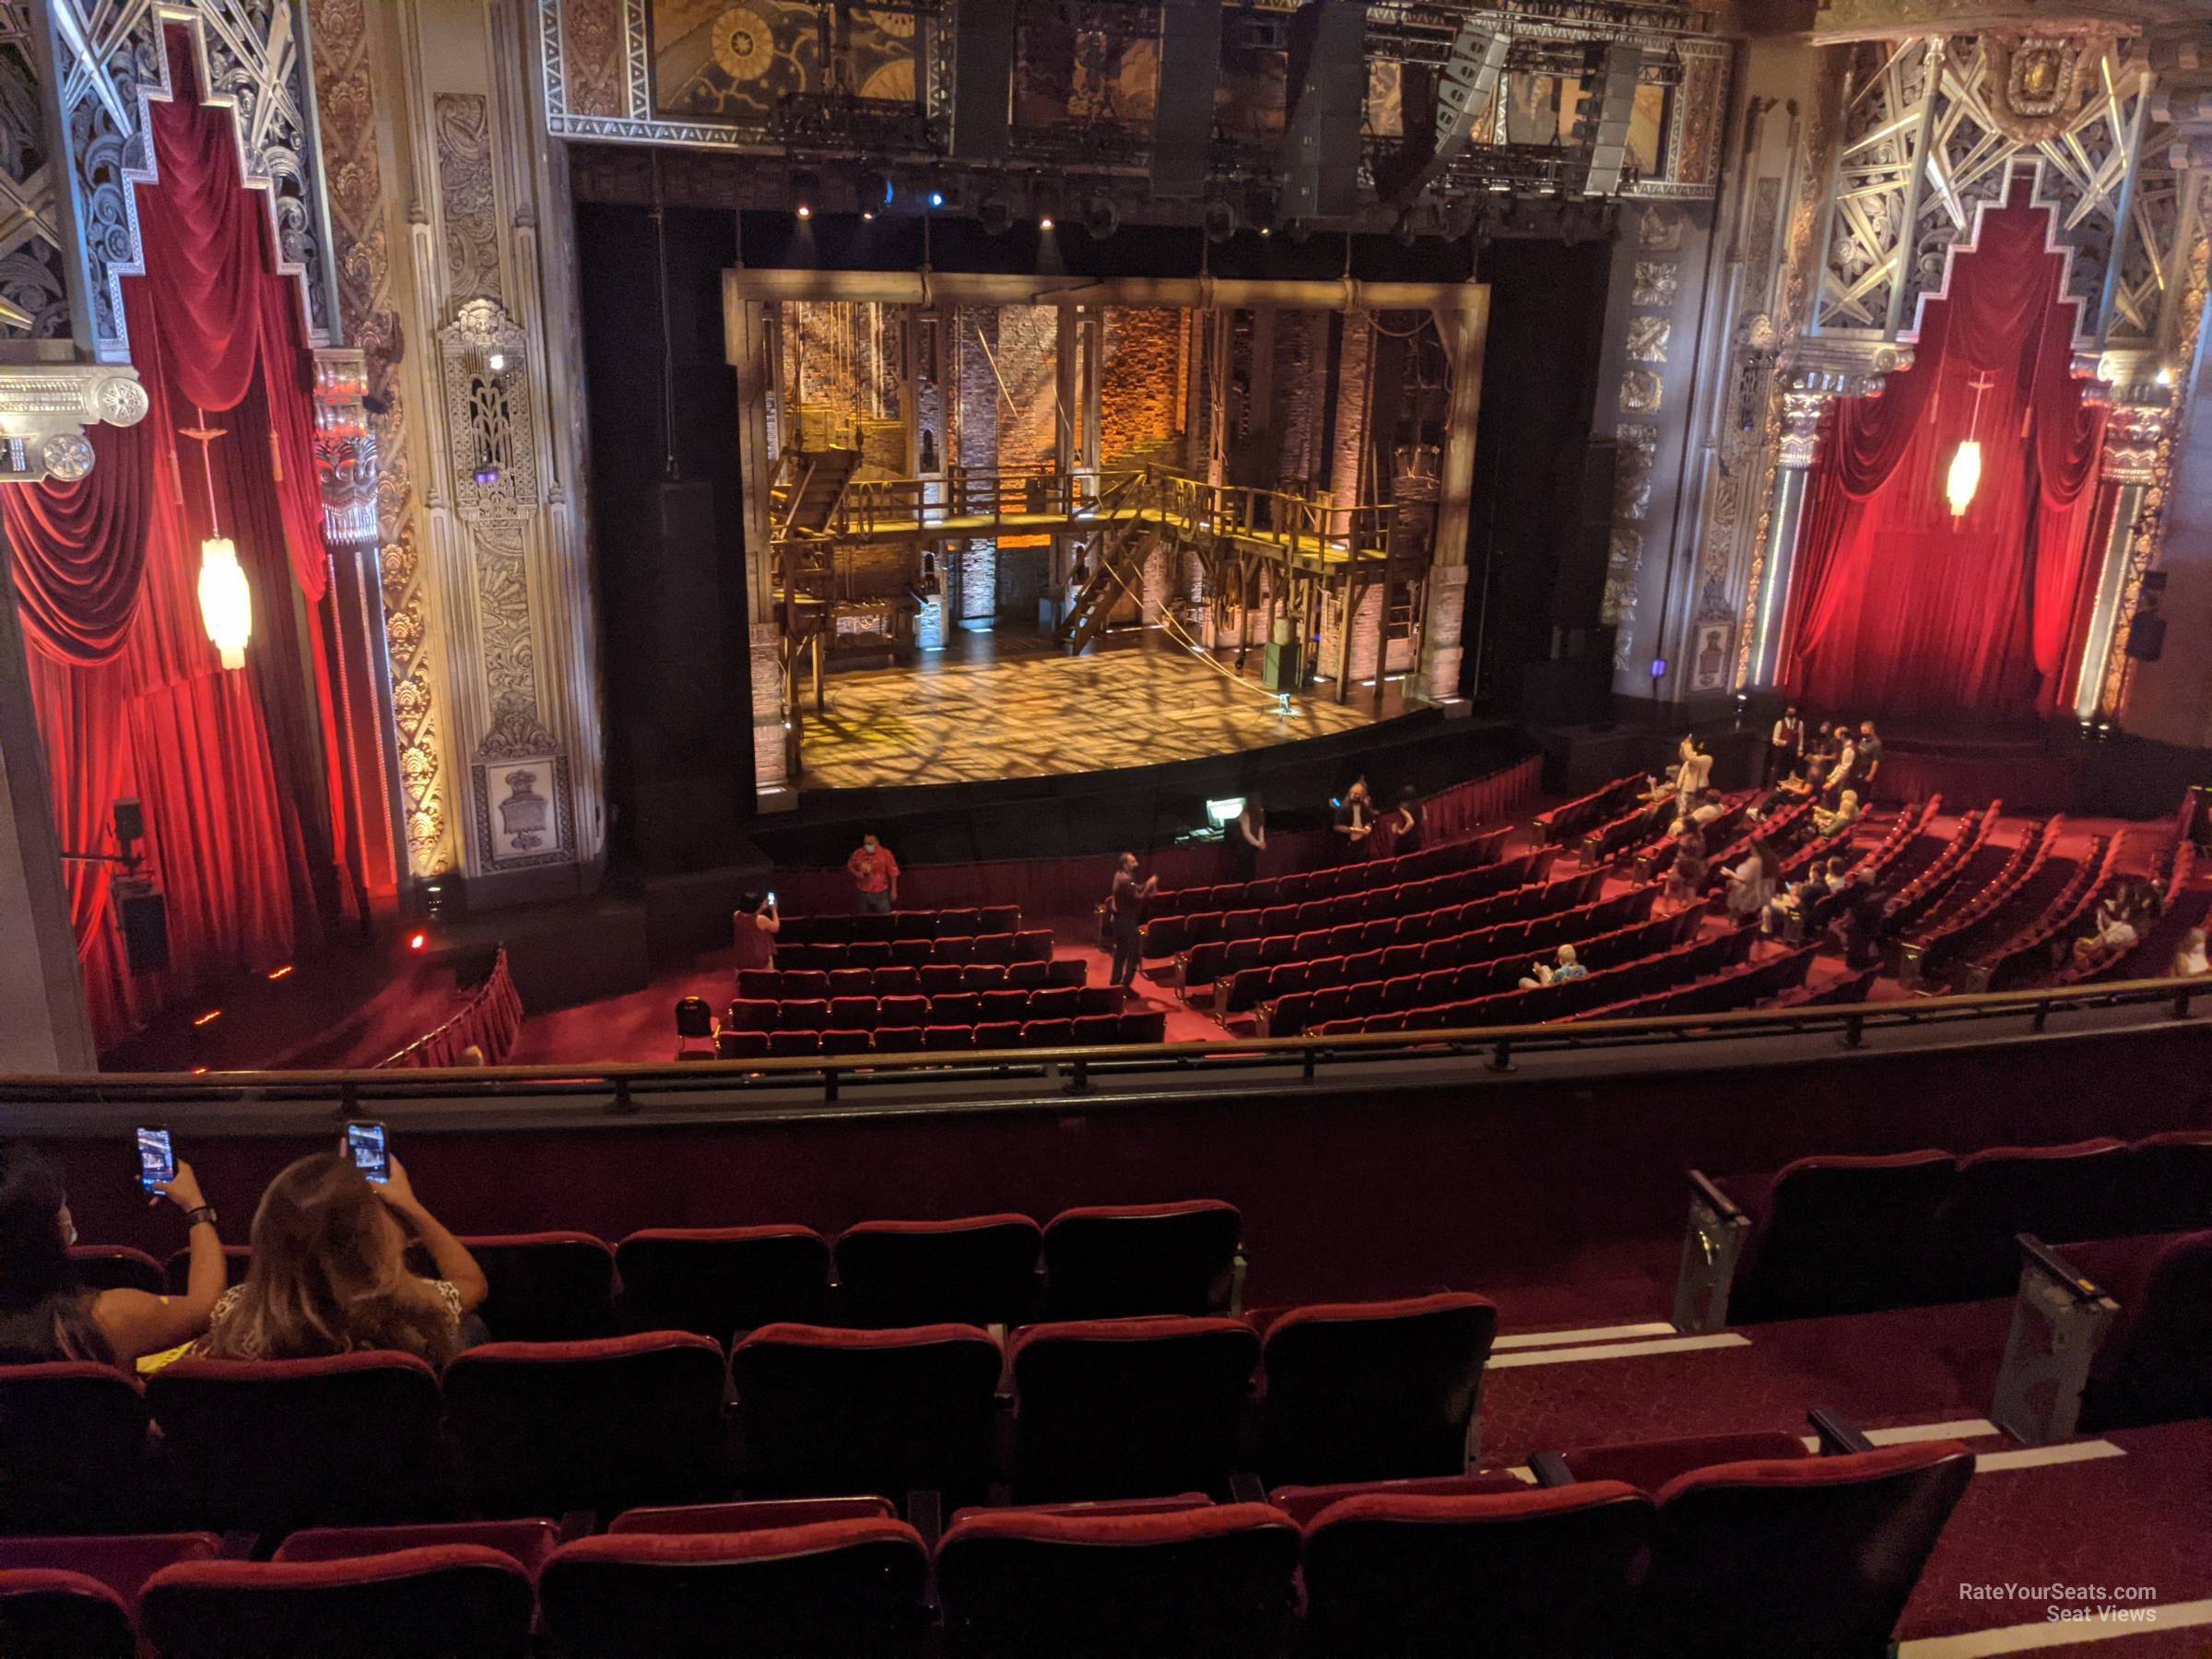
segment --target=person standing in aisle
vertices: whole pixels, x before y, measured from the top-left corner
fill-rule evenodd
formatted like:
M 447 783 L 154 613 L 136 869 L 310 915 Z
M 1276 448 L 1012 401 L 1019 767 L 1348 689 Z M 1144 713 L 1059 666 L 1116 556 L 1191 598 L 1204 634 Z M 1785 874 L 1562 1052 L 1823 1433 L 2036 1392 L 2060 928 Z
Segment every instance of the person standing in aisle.
M 1108 900 L 1113 944 L 1113 951 L 1109 983 L 1129 990 L 1141 962 L 1143 914 L 1159 882 L 1156 875 L 1138 881 L 1138 859 L 1133 852 L 1122 853 Z
M 862 845 L 849 857 L 846 869 L 853 880 L 859 910 L 863 912 L 888 913 L 896 906 L 900 871 L 897 859 L 872 831 L 865 834 Z

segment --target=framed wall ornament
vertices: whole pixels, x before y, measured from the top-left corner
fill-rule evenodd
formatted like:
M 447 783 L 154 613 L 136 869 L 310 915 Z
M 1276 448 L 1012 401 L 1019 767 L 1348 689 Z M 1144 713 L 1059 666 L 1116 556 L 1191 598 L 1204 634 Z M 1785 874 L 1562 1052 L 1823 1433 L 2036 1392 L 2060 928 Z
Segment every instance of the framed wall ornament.
M 548 752 L 513 758 L 480 759 L 472 767 L 480 866 L 488 871 L 500 872 L 570 862 L 573 859 L 573 820 L 566 757 Z

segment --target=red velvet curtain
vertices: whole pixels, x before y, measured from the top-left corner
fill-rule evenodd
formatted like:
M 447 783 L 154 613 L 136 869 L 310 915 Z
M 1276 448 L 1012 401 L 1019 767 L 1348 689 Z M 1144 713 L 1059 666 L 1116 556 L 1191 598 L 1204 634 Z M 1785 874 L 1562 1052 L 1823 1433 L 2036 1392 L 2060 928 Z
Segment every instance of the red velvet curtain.
M 175 102 L 151 104 L 150 136 L 159 182 L 139 191 L 138 213 L 149 276 L 124 283 L 125 312 L 150 413 L 137 429 L 95 429 L 96 468 L 83 482 L 0 492 L 62 845 L 73 851 L 106 851 L 112 801 L 135 794 L 147 809 L 147 853 L 168 902 L 171 967 L 163 974 L 132 975 L 112 915 L 107 865 L 67 865 L 71 903 L 96 1036 L 111 1042 L 161 1007 L 235 974 L 284 961 L 349 903 L 332 835 L 347 822 L 334 765 L 337 735 L 326 641 L 329 579 L 313 453 L 310 369 L 296 282 L 274 274 L 265 203 L 241 185 L 231 113 L 190 101 L 194 71 L 180 33 L 171 39 Z M 212 515 L 237 546 L 254 594 L 254 634 L 245 672 L 224 672 L 204 633 L 196 600 L 199 548 Z M 206 454 L 176 433 L 203 416 L 226 431 Z
M 2047 251 L 2048 213 L 2018 205 L 1984 216 L 1977 247 L 1954 260 L 1948 294 L 1928 305 L 1913 369 L 1892 376 L 1879 397 L 1838 400 L 1811 482 L 1787 621 L 1787 679 L 1810 707 L 1887 716 L 2027 717 L 2053 706 L 2065 691 L 2067 648 L 2093 564 L 2097 464 L 2105 412 L 2070 374 L 2073 309 L 2059 302 L 2060 256 Z M 1957 445 L 1971 434 L 1980 441 L 1983 465 L 1980 487 L 1965 516 L 1952 520 L 1944 488 Z

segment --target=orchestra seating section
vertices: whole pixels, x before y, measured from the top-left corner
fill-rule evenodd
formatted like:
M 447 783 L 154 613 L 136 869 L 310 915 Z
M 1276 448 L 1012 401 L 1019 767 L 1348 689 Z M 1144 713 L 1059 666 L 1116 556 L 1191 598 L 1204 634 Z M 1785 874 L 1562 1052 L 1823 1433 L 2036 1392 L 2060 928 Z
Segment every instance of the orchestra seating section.
M 734 1059 L 1150 1043 L 1165 1041 L 1165 1011 L 1124 1008 L 1124 994 L 1118 987 L 1053 983 L 1033 989 L 999 983 L 995 988 L 943 992 L 938 994 L 746 996 L 732 1000 L 713 1033 L 716 1055 Z

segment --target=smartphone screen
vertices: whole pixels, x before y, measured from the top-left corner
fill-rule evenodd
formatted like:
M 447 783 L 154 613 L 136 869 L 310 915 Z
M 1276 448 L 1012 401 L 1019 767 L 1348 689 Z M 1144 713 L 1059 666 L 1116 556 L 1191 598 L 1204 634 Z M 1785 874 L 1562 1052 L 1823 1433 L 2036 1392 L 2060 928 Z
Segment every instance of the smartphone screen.
M 145 1191 L 153 1192 L 159 1185 L 171 1181 L 176 1173 L 176 1163 L 170 1130 L 160 1126 L 140 1126 L 136 1131 L 140 1184 Z
M 777 904 L 777 896 L 773 891 L 770 891 L 767 895 L 766 903 L 772 908 Z
M 389 1169 L 384 1125 L 381 1122 L 349 1122 L 346 1127 L 346 1145 L 357 1167 L 371 1182 L 382 1183 L 388 1180 Z

